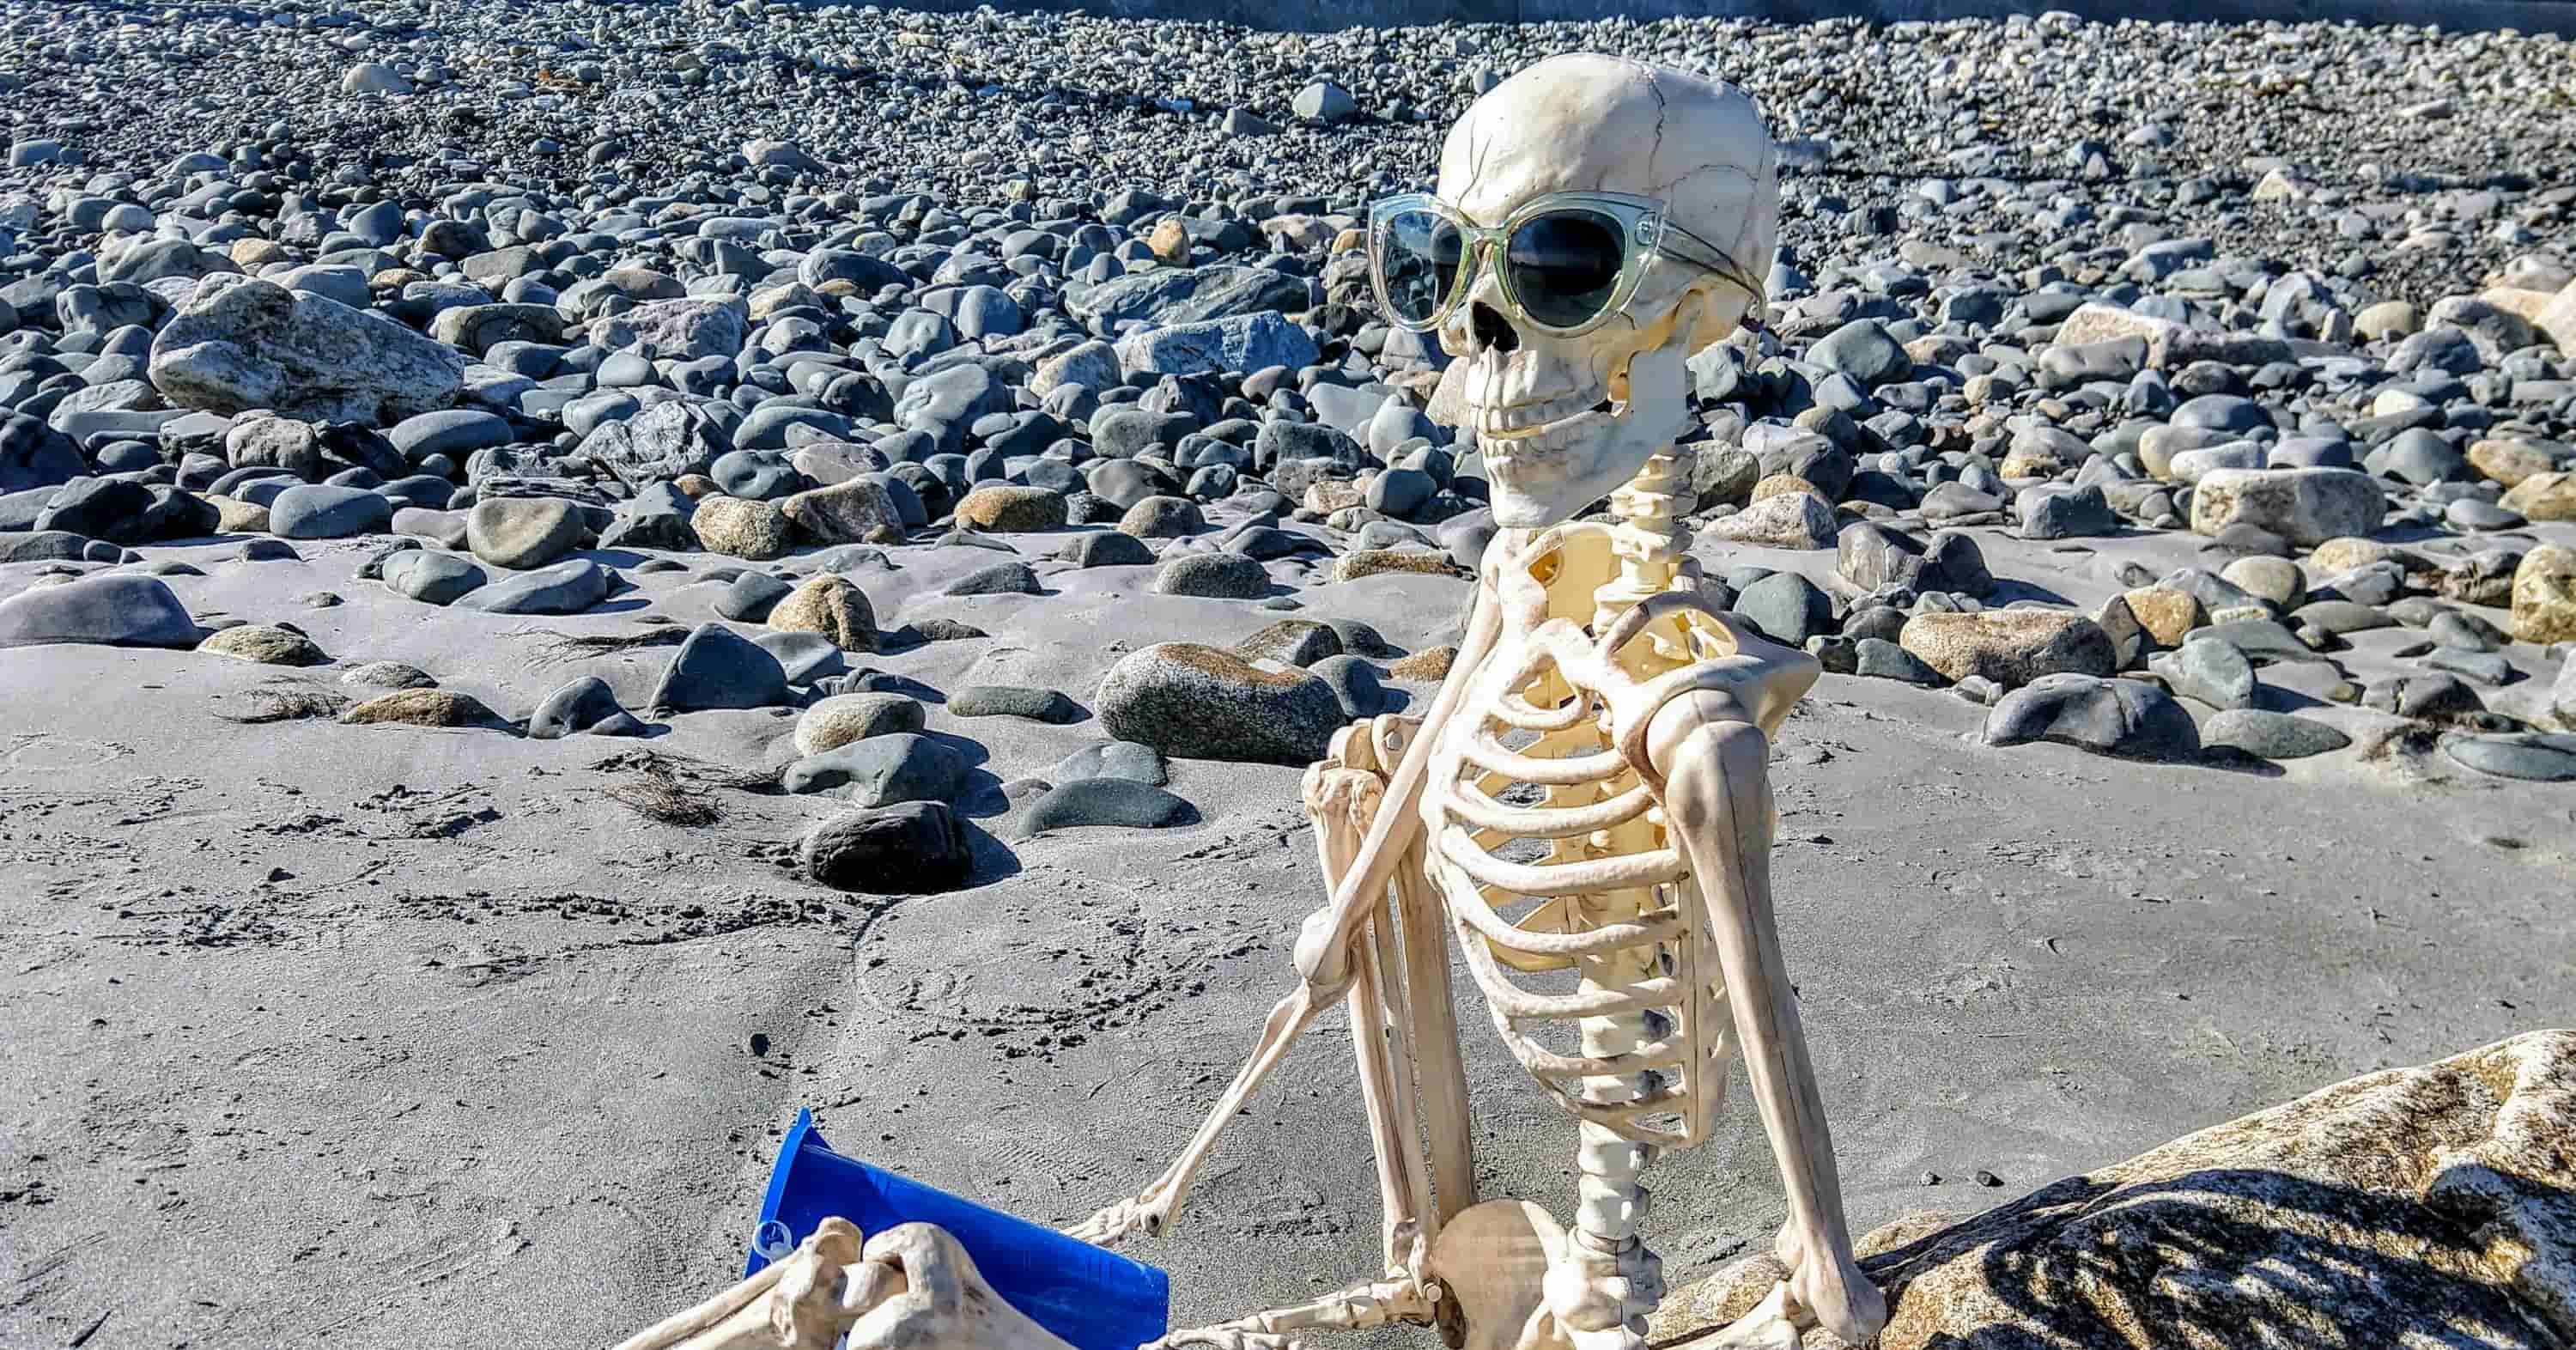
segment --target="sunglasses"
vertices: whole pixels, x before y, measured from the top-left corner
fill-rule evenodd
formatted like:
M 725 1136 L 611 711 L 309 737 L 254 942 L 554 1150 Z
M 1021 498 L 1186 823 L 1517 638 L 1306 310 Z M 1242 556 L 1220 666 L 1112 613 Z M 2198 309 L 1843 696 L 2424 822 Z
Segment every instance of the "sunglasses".
M 1724 251 L 1666 219 L 1662 201 L 1617 193 L 1563 192 L 1533 197 L 1492 228 L 1468 222 L 1455 208 L 1428 193 L 1403 194 L 1371 206 L 1369 252 L 1375 292 L 1390 322 L 1418 333 L 1439 327 L 1473 288 L 1478 266 L 1491 268 L 1512 319 L 1551 336 L 1572 337 L 1588 332 L 1620 313 L 1652 261 L 1666 256 L 1716 274 L 1761 304 L 1764 288 Z

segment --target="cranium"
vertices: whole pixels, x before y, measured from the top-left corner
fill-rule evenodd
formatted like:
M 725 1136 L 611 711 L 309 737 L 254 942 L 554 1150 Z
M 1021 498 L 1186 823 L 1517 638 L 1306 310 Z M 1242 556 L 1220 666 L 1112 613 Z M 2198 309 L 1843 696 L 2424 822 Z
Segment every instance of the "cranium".
M 1507 528 L 1534 528 L 1563 522 L 1631 478 L 1689 425 L 1685 363 L 1691 354 L 1733 332 L 1757 298 L 1705 267 L 1659 252 L 1617 317 L 1576 337 L 1553 336 L 1514 321 L 1492 266 L 1483 266 L 1440 330 L 1441 344 L 1454 359 L 1430 405 L 1433 418 L 1474 433 L 1485 458 L 1496 521 Z M 1778 197 L 1775 145 L 1749 98 L 1734 87 L 1671 69 L 1616 57 L 1582 54 L 1545 59 L 1504 81 L 1476 101 L 1446 137 L 1437 185 L 1439 198 L 1480 226 L 1498 226 L 1526 201 L 1556 192 L 1620 193 L 1661 201 L 1667 223 L 1719 248 L 1756 281 L 1769 273 L 1777 243 Z

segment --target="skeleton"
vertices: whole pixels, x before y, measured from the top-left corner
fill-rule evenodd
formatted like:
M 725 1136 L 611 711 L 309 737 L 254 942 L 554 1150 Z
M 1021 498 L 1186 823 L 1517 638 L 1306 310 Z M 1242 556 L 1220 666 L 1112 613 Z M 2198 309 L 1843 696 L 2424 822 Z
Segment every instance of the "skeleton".
M 1679 527 L 1690 486 L 1669 448 L 1688 423 L 1684 360 L 1738 328 L 1758 295 L 1668 253 L 1653 262 L 1617 319 L 1574 338 L 1516 329 L 1488 265 L 1439 330 L 1452 361 L 1430 403 L 1433 417 L 1476 432 L 1499 526 L 1451 672 L 1423 718 L 1382 717 L 1345 729 L 1303 784 L 1332 901 L 1306 921 L 1294 954 L 1299 983 L 1274 1010 L 1253 1053 L 1179 1158 L 1148 1188 L 1066 1231 L 1103 1245 L 1139 1231 L 1165 1233 L 1223 1128 L 1331 1000 L 1347 1004 L 1381 1187 L 1385 1267 L 1378 1277 L 1313 1301 L 1167 1337 L 1226 1350 L 1285 1350 L 1303 1330 L 1427 1322 L 1467 1350 L 1636 1350 L 1663 1290 L 1659 1261 L 1642 1240 L 1647 1163 L 1710 1136 L 1731 1058 L 1739 1051 L 1785 1183 L 1789 1216 L 1772 1249 L 1790 1272 L 1751 1313 L 1703 1341 L 1706 1350 L 1791 1350 L 1811 1325 L 1860 1344 L 1885 1322 L 1885 1301 L 1854 1264 L 1824 1118 L 1770 912 L 1768 743 L 1819 671 L 1806 654 L 1770 644 L 1705 603 Z M 1730 87 L 1624 60 L 1581 55 L 1543 61 L 1488 92 L 1450 132 L 1437 195 L 1473 221 L 1492 225 L 1543 193 L 1610 192 L 1660 199 L 1669 220 L 1759 275 L 1769 267 L 1778 229 L 1775 151 L 1749 100 Z M 1505 1044 L 1538 1086 L 1577 1119 L 1578 1209 L 1571 1226 L 1520 1200 L 1476 1202 L 1468 1100 L 1447 976 L 1454 935 Z M 852 1345 L 939 1343 L 942 1350 L 1055 1350 L 1036 1327 L 930 1327 L 911 1340 L 875 1341 L 861 1320 Z M 690 1340 L 686 1330 L 626 1350 L 806 1343 Z M 1615 523 L 1569 522 L 1610 489 Z M 1550 972 L 1572 972 L 1572 990 L 1539 991 Z M 703 1321 L 751 1317 L 748 1298 Z M 964 1255 L 914 1243 L 917 1259 Z

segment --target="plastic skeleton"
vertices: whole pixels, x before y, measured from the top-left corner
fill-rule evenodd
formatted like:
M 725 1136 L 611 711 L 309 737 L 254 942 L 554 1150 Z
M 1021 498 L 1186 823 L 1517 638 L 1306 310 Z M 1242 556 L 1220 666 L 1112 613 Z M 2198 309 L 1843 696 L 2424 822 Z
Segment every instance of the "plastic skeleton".
M 1431 316 L 1453 361 L 1431 403 L 1434 417 L 1476 431 L 1501 532 L 1488 552 L 1468 630 L 1439 694 L 1422 719 L 1383 717 L 1346 729 L 1303 784 L 1333 899 L 1306 922 L 1294 955 L 1300 983 L 1271 1013 L 1257 1048 L 1182 1154 L 1151 1187 L 1067 1231 L 1098 1243 L 1167 1229 L 1222 1129 L 1331 1000 L 1348 1004 L 1384 1207 L 1384 1273 L 1326 1298 L 1167 1338 L 1231 1350 L 1281 1350 L 1306 1329 L 1428 1322 L 1468 1350 L 1636 1350 L 1664 1283 L 1639 1230 L 1649 1206 L 1639 1175 L 1657 1153 L 1696 1146 L 1710 1135 L 1731 1057 L 1739 1050 L 1784 1180 L 1790 1214 L 1773 1250 L 1791 1272 L 1752 1312 L 1702 1345 L 1791 1350 L 1813 1324 L 1859 1344 L 1884 1324 L 1885 1302 L 1853 1263 L 1826 1126 L 1771 918 L 1769 740 L 1818 674 L 1811 657 L 1762 641 L 1704 603 L 1679 528 L 1689 482 L 1668 451 L 1688 422 L 1684 360 L 1742 323 L 1775 249 L 1777 197 L 1773 144 L 1748 99 L 1730 87 L 1624 60 L 1581 55 L 1543 61 L 1485 94 L 1451 131 L 1442 154 L 1437 208 L 1468 228 L 1466 287 Z M 963 1254 L 916 1235 L 880 1234 L 856 1264 L 850 1233 L 811 1238 L 765 1312 L 739 1288 L 628 1343 L 631 1350 L 786 1346 L 792 1308 L 837 1288 L 840 1310 L 811 1329 L 855 1327 L 849 1344 L 971 1350 L 1059 1350 L 1035 1327 L 941 1316 L 921 1297 L 898 1315 L 887 1289 L 976 1282 Z M 1453 932 L 1506 1045 L 1537 1084 L 1577 1119 L 1578 1211 L 1570 1228 L 1528 1202 L 1476 1201 L 1468 1101 L 1447 974 Z M 1632 248 L 1604 313 L 1585 319 L 1483 242 L 1556 203 L 1646 203 L 1658 217 L 1627 216 L 1630 242 L 1660 227 L 1663 245 Z M 1572 971 L 1571 992 L 1539 993 L 1517 978 Z M 1567 523 L 1609 491 L 1616 523 Z M 751 1340 L 715 1336 L 724 1318 Z

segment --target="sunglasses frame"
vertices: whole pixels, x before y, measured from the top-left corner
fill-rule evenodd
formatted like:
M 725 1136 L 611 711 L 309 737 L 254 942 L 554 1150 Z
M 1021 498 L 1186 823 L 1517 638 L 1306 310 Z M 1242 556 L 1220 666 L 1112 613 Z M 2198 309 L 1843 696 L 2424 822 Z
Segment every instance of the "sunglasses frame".
M 1622 314 L 1646 271 L 1658 257 L 1668 256 L 1714 274 L 1748 294 L 1757 309 L 1766 299 L 1763 286 L 1726 252 L 1666 219 L 1666 203 L 1653 198 L 1609 192 L 1559 192 L 1540 195 L 1521 204 L 1497 226 L 1480 226 L 1432 193 L 1406 193 L 1371 204 L 1368 247 L 1372 284 L 1386 321 L 1399 328 L 1416 333 L 1433 331 L 1448 320 L 1472 288 L 1480 266 L 1492 266 L 1498 290 L 1514 323 L 1551 336 L 1570 339 L 1590 332 Z M 1508 240 L 1520 227 L 1540 216 L 1567 209 L 1597 212 L 1621 223 L 1624 254 L 1608 300 L 1590 319 L 1571 327 L 1537 321 L 1520 301 L 1508 259 Z M 1385 244 L 1395 218 L 1417 210 L 1430 211 L 1458 229 L 1464 241 L 1458 269 L 1445 298 L 1431 315 L 1419 322 L 1401 317 L 1387 296 Z

